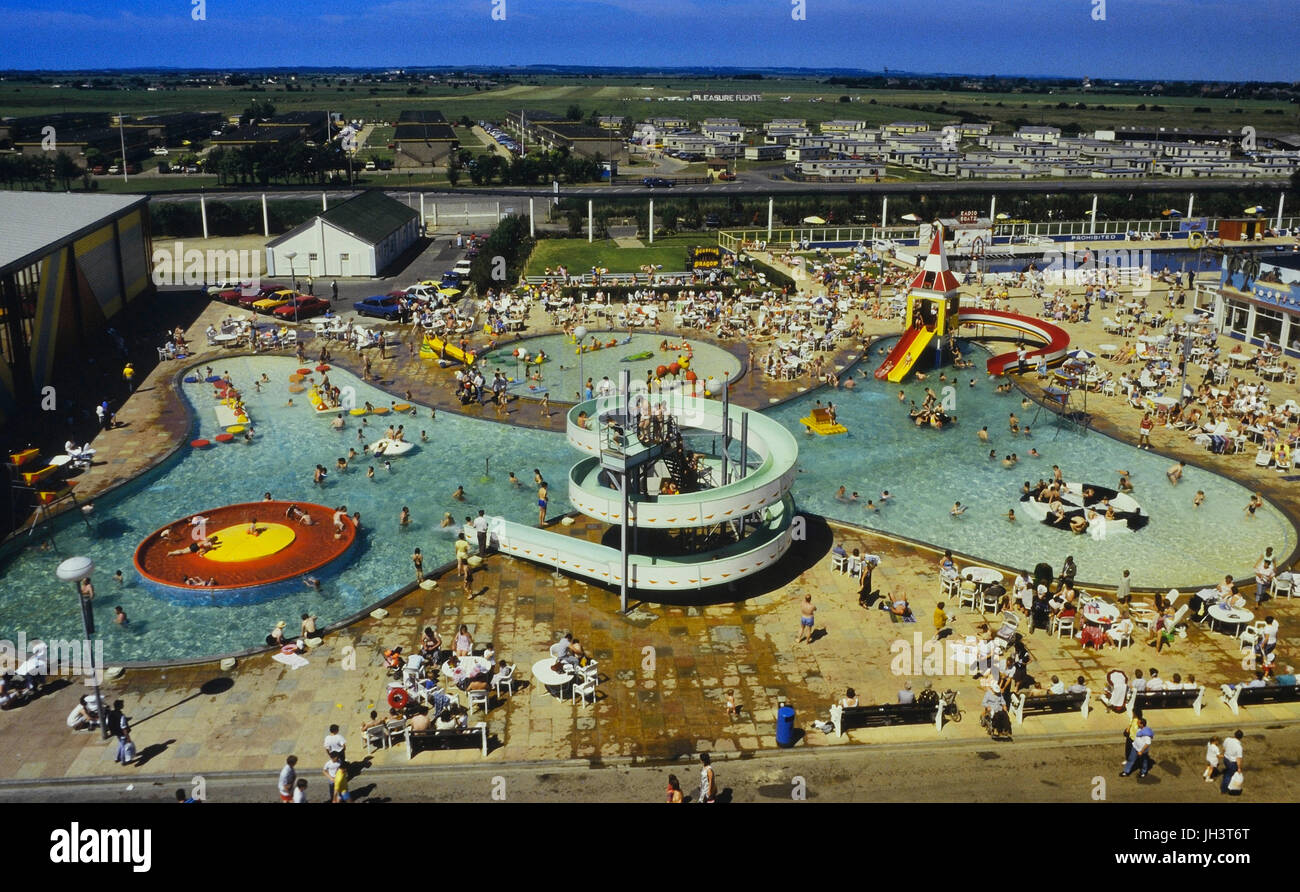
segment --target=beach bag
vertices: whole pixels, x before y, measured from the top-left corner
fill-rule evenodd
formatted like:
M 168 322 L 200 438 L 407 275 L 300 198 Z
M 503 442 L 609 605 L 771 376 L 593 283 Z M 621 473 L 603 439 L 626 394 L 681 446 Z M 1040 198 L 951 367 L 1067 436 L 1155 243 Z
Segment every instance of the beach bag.
M 1243 789 L 1244 779 L 1244 771 L 1238 770 L 1233 775 L 1229 781 L 1228 786 L 1229 791 L 1239 792 Z

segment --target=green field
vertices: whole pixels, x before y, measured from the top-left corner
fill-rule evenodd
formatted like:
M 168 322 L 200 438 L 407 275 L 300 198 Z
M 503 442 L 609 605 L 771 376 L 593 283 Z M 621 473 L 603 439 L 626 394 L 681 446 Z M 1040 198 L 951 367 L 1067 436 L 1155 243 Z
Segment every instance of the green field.
M 525 275 L 542 275 L 547 267 L 566 266 L 571 274 L 585 273 L 595 266 L 616 273 L 638 272 L 643 265 L 661 266 L 664 271 L 681 271 L 685 265 L 685 252 L 688 247 L 715 244 L 717 239 L 710 233 L 656 238 L 654 245 L 641 248 L 619 248 L 612 240 L 598 240 L 589 244 L 584 237 L 565 239 L 544 239 L 538 242 L 531 255 L 525 268 Z
M 884 89 L 869 90 L 824 83 L 813 77 L 752 80 L 606 77 L 595 83 L 589 77 L 529 77 L 527 81 L 487 90 L 420 85 L 412 95 L 408 84 L 392 83 L 337 85 L 335 78 L 304 79 L 305 89 L 288 92 L 282 84 L 255 90 L 245 87 L 182 87 L 151 92 L 143 87 L 89 90 L 19 79 L 0 82 L 0 116 L 93 110 L 141 115 L 168 111 L 211 110 L 237 115 L 255 98 L 273 102 L 278 113 L 314 110 L 338 112 L 350 119 L 391 122 L 404 109 L 440 109 L 452 122 L 464 115 L 473 120 L 501 120 L 507 110 L 525 108 L 562 113 L 575 104 L 585 117 L 594 111 L 641 119 L 675 113 L 696 122 L 708 116 L 731 116 L 753 126 L 776 117 L 801 118 L 811 125 L 834 118 L 862 119 L 873 125 L 899 120 L 950 121 L 965 113 L 1001 123 L 999 130 L 1010 130 L 1010 121 L 1023 120 L 1038 124 L 1076 123 L 1083 131 L 1127 125 L 1239 128 L 1247 124 L 1266 131 L 1293 131 L 1300 128 L 1298 108 L 1283 99 L 1272 101 L 1074 91 L 1038 93 Z M 754 103 L 657 101 L 697 92 L 761 92 L 764 100 Z

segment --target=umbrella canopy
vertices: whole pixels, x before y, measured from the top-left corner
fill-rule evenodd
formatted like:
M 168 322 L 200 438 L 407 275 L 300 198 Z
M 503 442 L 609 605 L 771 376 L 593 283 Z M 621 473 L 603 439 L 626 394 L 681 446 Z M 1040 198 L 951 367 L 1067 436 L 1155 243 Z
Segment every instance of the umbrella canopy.
M 1188 313 L 1182 317 L 1184 322 L 1191 324 L 1196 324 L 1206 320 L 1208 317 L 1195 313 Z
M 906 214 L 901 217 L 901 219 L 906 221 L 913 222 L 919 222 L 921 218 L 914 214 Z
M 1010 215 L 1004 212 L 996 215 L 996 220 L 1006 220 L 1010 219 Z
M 815 215 L 813 216 L 805 217 L 802 222 L 817 225 L 823 225 L 828 222 L 824 219 Z
M 1243 213 L 1250 214 L 1262 214 L 1265 210 L 1263 206 L 1256 205 L 1256 206 L 1246 208 Z
M 1182 216 L 1181 212 L 1175 209 L 1170 208 L 1162 211 L 1161 212 L 1162 215 L 1168 217 L 1175 217 Z
M 1098 355 L 1082 348 L 1078 348 L 1067 353 L 1070 358 L 1080 361 L 1089 362 L 1095 359 Z

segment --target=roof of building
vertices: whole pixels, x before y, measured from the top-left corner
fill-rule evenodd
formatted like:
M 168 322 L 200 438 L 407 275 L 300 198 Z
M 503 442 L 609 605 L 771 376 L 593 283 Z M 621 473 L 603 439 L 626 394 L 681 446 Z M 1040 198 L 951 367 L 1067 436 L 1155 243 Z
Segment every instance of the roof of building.
M 418 109 L 416 110 L 405 110 L 400 113 L 397 120 L 398 124 L 405 123 L 425 123 L 429 124 L 438 123 L 445 123 L 446 119 L 441 111 L 429 109 Z
M 148 204 L 148 196 L 81 195 L 77 194 L 16 191 L 0 191 L 0 270 L 25 266 L 69 242 L 140 205 Z
M 945 293 L 955 291 L 960 285 L 955 276 L 949 269 L 941 228 L 936 228 L 928 255 L 926 256 L 922 270 L 915 276 L 911 284 L 911 289 Z
M 399 122 L 394 129 L 393 141 L 458 141 L 452 126 L 446 123 L 425 122 Z
M 320 219 L 332 226 L 371 244 L 377 244 L 418 216 L 417 211 L 378 190 L 369 190 L 310 219 L 268 243 L 268 247 L 275 246 L 315 226 L 316 220 Z
M 610 140 L 610 132 L 600 128 L 592 127 L 584 123 L 564 121 L 538 122 L 538 129 L 551 132 L 569 139 L 589 139 Z

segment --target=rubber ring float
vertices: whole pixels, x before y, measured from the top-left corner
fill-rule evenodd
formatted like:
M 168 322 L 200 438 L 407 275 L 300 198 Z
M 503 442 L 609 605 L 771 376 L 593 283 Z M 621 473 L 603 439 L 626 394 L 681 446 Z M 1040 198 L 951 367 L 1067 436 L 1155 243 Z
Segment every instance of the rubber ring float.
M 292 383 L 298 383 L 304 380 L 304 375 L 295 373 L 289 375 L 288 380 Z
M 226 442 L 230 442 L 234 439 L 234 435 L 230 433 L 225 432 L 217 434 L 214 439 L 218 442 L 224 443 Z
M 349 414 L 353 416 L 358 416 L 365 415 L 368 411 L 364 408 L 354 408 L 349 410 Z
M 197 376 L 190 375 L 183 378 L 184 383 L 188 383 L 191 384 L 200 382 Z
M 387 407 L 378 406 L 373 409 L 373 413 L 379 415 L 383 415 L 387 414 L 391 410 Z
M 190 445 L 194 448 L 199 449 L 205 448 L 211 445 L 210 441 L 203 438 L 192 440 Z
M 291 393 L 300 393 L 305 391 L 306 389 L 305 385 L 298 383 L 289 385 L 288 390 Z
M 406 412 L 411 410 L 412 408 L 411 404 L 405 403 L 399 403 L 401 404 L 396 404 L 393 408 L 394 411 L 399 412 Z
M 281 647 L 281 653 L 285 655 L 297 654 L 297 649 L 296 645 L 287 644 Z
M 244 425 L 240 425 L 236 424 L 238 425 L 233 425 L 226 428 L 226 431 L 231 434 L 238 434 L 244 432 L 246 428 Z
M 297 374 L 305 376 L 311 374 L 311 368 L 297 368 Z
M 388 694 L 387 701 L 392 708 L 400 710 L 405 708 L 410 701 L 410 697 L 407 691 L 403 688 L 394 688 Z

